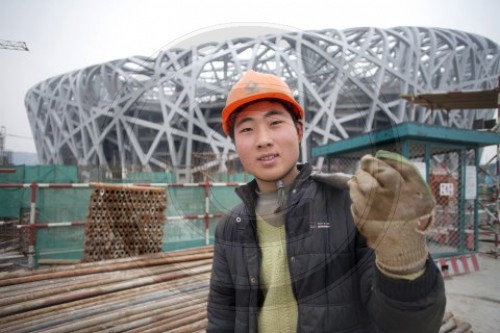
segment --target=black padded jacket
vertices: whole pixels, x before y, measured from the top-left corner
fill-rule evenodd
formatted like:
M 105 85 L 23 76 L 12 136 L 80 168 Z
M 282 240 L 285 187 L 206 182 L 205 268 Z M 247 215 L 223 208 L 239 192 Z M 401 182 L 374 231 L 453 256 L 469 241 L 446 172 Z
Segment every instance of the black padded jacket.
M 289 190 L 285 223 L 288 262 L 293 291 L 298 304 L 298 315 L 297 332 L 406 332 L 430 333 L 439 331 L 446 303 L 443 280 L 434 262 L 429 257 L 424 275 L 412 281 L 389 278 L 379 272 L 374 263 L 374 254 L 354 225 L 350 211 L 350 199 L 347 191 L 335 188 L 313 179 L 311 165 L 299 166 L 300 173 Z M 256 235 L 255 202 L 256 183 L 253 181 L 235 190 L 243 201 L 218 222 L 215 233 L 214 254 L 207 311 L 208 321 L 207 332 L 257 332 L 257 317 L 262 301 L 262 294 L 259 286 L 260 252 Z

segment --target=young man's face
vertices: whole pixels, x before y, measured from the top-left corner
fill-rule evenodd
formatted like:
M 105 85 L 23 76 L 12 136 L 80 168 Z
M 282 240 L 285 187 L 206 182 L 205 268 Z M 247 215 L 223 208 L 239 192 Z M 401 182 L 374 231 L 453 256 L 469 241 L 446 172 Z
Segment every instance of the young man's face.
M 242 164 L 246 171 L 253 174 L 259 186 L 259 190 L 263 192 L 276 190 L 276 181 L 282 180 L 286 186 L 293 181 L 298 173 L 296 166 L 299 156 L 299 146 L 303 133 L 301 124 L 295 124 L 290 114 L 280 102 L 263 100 L 246 105 L 238 114 L 234 122 L 234 143 Z

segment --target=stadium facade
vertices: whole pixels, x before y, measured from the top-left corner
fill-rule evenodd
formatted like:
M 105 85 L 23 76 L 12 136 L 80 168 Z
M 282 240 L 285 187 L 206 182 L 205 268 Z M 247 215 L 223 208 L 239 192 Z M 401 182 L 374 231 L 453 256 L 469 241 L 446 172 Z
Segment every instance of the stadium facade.
M 234 156 L 232 141 L 222 134 L 220 115 L 228 90 L 247 69 L 278 74 L 291 86 L 298 101 L 305 106 L 306 114 L 305 136 L 301 148 L 303 161 L 308 160 L 310 147 L 326 144 L 406 121 L 413 121 L 468 129 L 476 119 L 493 119 L 495 110 L 470 110 L 448 113 L 444 110 L 429 110 L 401 99 L 401 95 L 440 91 L 458 91 L 492 89 L 496 87 L 500 69 L 500 49 L 498 44 L 478 35 L 449 29 L 414 27 L 397 27 L 389 29 L 361 28 L 334 30 L 281 32 L 257 37 L 242 37 L 219 42 L 210 42 L 183 49 L 175 48 L 162 51 L 152 58 L 136 56 L 88 67 L 45 80 L 28 91 L 25 102 L 40 161 L 45 164 L 75 164 L 81 166 L 95 165 L 112 169 L 152 171 L 180 170 L 188 174 L 197 170 L 211 168 L 223 171 Z

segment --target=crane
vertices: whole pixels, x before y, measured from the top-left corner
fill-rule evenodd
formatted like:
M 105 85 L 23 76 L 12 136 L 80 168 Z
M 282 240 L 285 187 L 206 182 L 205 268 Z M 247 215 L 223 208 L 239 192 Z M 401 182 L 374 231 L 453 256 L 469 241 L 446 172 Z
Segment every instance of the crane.
M 16 50 L 21 51 L 30 51 L 24 41 L 0 40 L 0 49 Z M 0 165 L 4 165 L 7 160 L 7 157 L 5 153 L 5 140 L 7 135 L 5 127 L 1 125 L 0 132 Z M 0 172 L 4 171 L 1 167 Z
M 29 51 L 29 50 L 25 42 L 21 41 L 1 40 L 0 41 L 0 49 L 16 50 L 23 51 Z

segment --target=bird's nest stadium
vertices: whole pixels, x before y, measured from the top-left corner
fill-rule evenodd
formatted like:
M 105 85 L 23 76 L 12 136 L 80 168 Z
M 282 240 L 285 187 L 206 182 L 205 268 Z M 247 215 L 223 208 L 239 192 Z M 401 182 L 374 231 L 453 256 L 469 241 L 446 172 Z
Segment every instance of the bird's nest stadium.
M 311 147 L 330 143 L 407 121 L 470 129 L 476 119 L 493 119 L 495 110 L 460 110 L 451 113 L 446 110 L 431 110 L 402 99 L 401 95 L 438 91 L 464 91 L 496 88 L 500 69 L 500 46 L 486 38 L 474 34 L 448 29 L 416 27 L 397 27 L 387 29 L 369 28 L 354 28 L 342 30 L 300 31 L 281 32 L 255 37 L 243 37 L 214 42 L 208 42 L 187 48 L 173 48 L 162 50 L 154 57 L 135 56 L 88 67 L 45 80 L 28 91 L 25 102 L 40 161 L 45 164 L 97 165 L 101 167 L 148 171 L 184 170 L 188 173 L 205 168 L 216 168 L 222 172 L 234 156 L 233 143 L 222 132 L 220 115 L 229 89 L 247 69 L 278 74 L 292 87 L 296 98 L 306 109 L 305 135 L 301 148 L 301 160 L 309 160 Z

